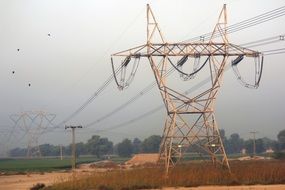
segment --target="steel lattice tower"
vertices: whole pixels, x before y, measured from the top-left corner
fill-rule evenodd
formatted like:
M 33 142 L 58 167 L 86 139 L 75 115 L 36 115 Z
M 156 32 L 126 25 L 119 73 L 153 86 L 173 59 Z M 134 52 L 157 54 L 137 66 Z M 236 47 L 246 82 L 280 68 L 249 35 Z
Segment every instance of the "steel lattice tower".
M 16 114 L 10 115 L 10 119 L 14 122 L 16 126 L 22 130 L 25 133 L 24 136 L 27 136 L 28 140 L 27 145 L 27 156 L 28 158 L 35 157 L 41 157 L 41 153 L 38 140 L 41 135 L 46 131 L 47 131 L 49 125 L 52 125 L 52 121 L 55 119 L 56 115 L 43 112 L 44 111 L 26 111 L 28 112 L 23 112 L 19 114 Z
M 121 90 L 130 84 L 126 81 L 124 77 L 126 73 L 125 69 L 128 65 L 131 59 L 147 58 L 153 72 L 164 103 L 167 111 L 167 118 L 165 122 L 162 141 L 161 143 L 159 161 L 164 162 L 167 174 L 170 167 L 175 165 L 183 156 L 188 149 L 195 146 L 203 150 L 203 152 L 209 154 L 213 163 L 219 163 L 225 166 L 230 170 L 229 164 L 219 131 L 214 112 L 217 95 L 222 83 L 223 76 L 229 57 L 233 57 L 236 59 L 231 63 L 236 65 L 245 57 L 252 57 L 263 62 L 263 55 L 259 52 L 242 47 L 229 43 L 227 35 L 227 20 L 226 5 L 224 5 L 213 31 L 210 39 L 207 43 L 203 41 L 191 43 L 167 43 L 164 38 L 152 11 L 149 5 L 147 5 L 147 43 L 143 45 L 113 54 L 111 56 L 113 71 L 117 84 Z M 194 96 L 188 96 L 168 86 L 167 79 L 168 76 L 167 71 L 169 67 L 173 67 L 182 75 L 187 78 L 194 77 L 207 63 L 209 66 L 209 73 L 211 80 L 211 84 L 209 88 Z M 206 58 L 201 67 L 197 67 L 192 73 L 188 74 L 179 69 L 187 60 L 189 57 L 195 59 Z M 126 57 L 121 63 L 119 69 L 115 70 L 113 58 L 118 57 Z M 172 60 L 176 58 L 181 58 L 175 66 Z M 121 80 L 116 79 L 121 72 Z M 154 41 L 155 37 L 159 39 L 159 43 Z M 130 75 L 134 75 L 134 71 Z

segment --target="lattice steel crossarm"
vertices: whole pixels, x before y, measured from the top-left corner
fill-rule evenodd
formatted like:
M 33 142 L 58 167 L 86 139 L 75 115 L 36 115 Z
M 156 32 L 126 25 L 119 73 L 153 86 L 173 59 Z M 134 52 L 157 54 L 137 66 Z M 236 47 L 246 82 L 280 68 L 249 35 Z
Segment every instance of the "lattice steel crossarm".
M 125 56 L 136 57 L 163 56 L 220 56 L 238 56 L 243 55 L 249 57 L 258 57 L 261 53 L 250 49 L 239 46 L 234 44 L 220 43 L 155 43 L 153 44 L 147 44 L 136 47 L 129 49 L 112 54 L 112 56 L 120 56 L 127 57 Z M 151 49 L 147 52 L 147 48 Z

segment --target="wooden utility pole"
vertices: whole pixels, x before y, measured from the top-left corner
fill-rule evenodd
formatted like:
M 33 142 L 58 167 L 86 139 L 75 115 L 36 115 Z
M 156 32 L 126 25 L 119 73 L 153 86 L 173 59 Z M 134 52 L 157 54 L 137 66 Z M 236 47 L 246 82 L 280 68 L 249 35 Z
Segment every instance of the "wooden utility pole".
M 256 131 L 252 131 L 250 132 L 253 136 L 253 155 L 255 158 L 256 154 L 256 133 L 259 133 Z
M 60 143 L 60 159 L 63 160 L 63 156 L 62 145 Z
M 72 169 L 74 170 L 76 167 L 76 151 L 75 136 L 75 129 L 78 128 L 82 128 L 82 126 L 65 126 L 65 129 L 71 128 L 72 130 Z

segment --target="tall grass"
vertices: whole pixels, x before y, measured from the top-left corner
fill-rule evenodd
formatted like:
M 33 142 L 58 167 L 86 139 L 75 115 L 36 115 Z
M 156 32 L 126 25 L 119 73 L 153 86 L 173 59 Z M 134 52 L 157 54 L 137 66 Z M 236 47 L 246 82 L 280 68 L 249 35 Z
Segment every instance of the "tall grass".
M 95 173 L 83 176 L 82 174 L 66 182 L 59 183 L 47 188 L 49 190 L 67 190 L 71 189 L 78 190 L 93 190 L 97 189 L 102 190 L 113 190 L 118 189 L 122 190 L 141 189 L 145 189 L 165 187 L 190 187 L 204 185 L 238 185 L 245 184 L 243 185 L 260 184 L 280 184 L 285 183 L 285 161 L 244 161 L 240 162 L 231 162 L 232 173 L 231 174 L 226 170 L 222 168 L 213 166 L 211 163 L 195 163 L 179 165 L 171 171 L 168 177 L 164 177 L 164 169 L 156 167 L 150 168 L 140 168 L 128 170 L 119 170 L 99 173 Z

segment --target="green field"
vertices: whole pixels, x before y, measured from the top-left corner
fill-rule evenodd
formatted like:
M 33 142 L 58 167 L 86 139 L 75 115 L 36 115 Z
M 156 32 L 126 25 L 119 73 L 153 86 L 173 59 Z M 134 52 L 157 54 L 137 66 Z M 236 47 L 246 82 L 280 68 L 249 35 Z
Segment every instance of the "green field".
M 47 158 L 29 159 L 21 158 L 23 159 L 17 158 L 10 158 L 8 159 L 0 159 L 0 172 L 44 172 L 71 168 L 71 162 L 70 158 L 64 158 L 62 161 L 58 158 Z M 93 162 L 101 160 L 95 157 L 87 156 L 85 157 L 81 157 L 77 159 L 77 164 L 88 163 Z M 201 158 L 199 155 L 195 154 L 186 154 L 184 160 L 200 160 Z M 111 160 L 117 163 L 122 163 L 131 158 L 113 157 L 112 156 Z M 232 158 L 239 157 L 242 156 L 239 154 L 237 155 L 231 155 L 228 157 Z M 205 160 L 208 157 L 204 157 Z
M 68 158 L 61 160 L 58 158 L 43 158 L 41 159 L 0 159 L 0 171 L 3 172 L 12 172 L 10 171 L 17 172 L 21 172 L 40 171 L 50 171 L 62 169 L 70 169 L 71 167 L 71 160 Z M 100 159 L 93 157 L 82 157 L 77 160 L 77 163 L 85 163 L 97 161 Z
M 9 159 L 0 159 L 0 172 L 42 172 L 58 170 L 63 169 L 70 169 L 71 167 L 71 162 L 70 158 L 63 158 L 65 159 L 61 160 L 58 158 L 50 158 L 30 159 L 26 159 L 22 158 L 22 159 L 11 158 Z M 101 161 L 99 159 L 94 156 L 95 157 L 81 157 L 77 159 L 77 164 L 88 163 L 97 161 Z M 121 163 L 129 159 L 130 158 L 114 157 L 110 159 L 117 163 Z

